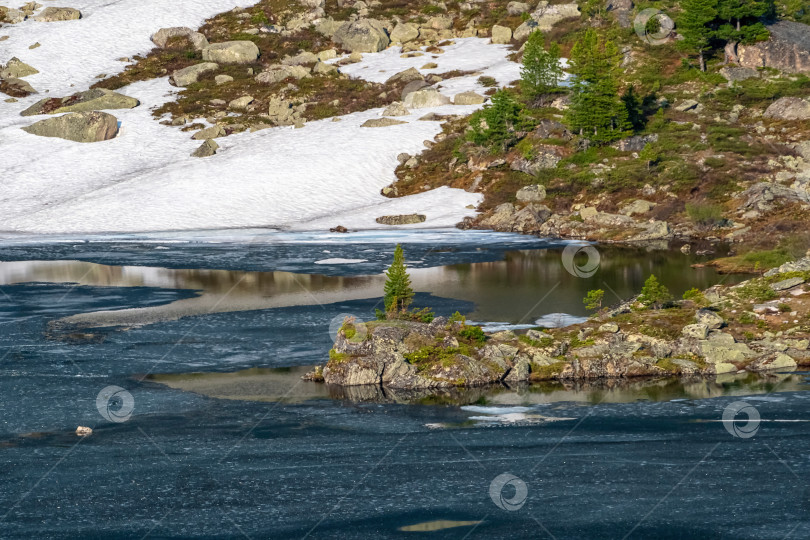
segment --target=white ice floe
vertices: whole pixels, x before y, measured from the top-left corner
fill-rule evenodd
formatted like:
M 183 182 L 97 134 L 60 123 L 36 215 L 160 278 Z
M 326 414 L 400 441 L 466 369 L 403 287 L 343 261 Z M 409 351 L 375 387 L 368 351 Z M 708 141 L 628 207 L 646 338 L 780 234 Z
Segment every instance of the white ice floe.
M 367 259 L 358 259 L 336 258 L 330 258 L 326 259 L 320 260 L 314 262 L 314 264 L 321 265 L 349 264 L 355 264 L 360 263 L 367 262 Z
M 393 181 L 399 153 L 418 154 L 440 131 L 440 122 L 417 120 L 427 113 L 470 114 L 477 106 L 447 106 L 416 110 L 409 116 L 398 118 L 408 123 L 382 128 L 360 128 L 362 123 L 381 114 L 380 108 L 329 120 L 310 122 L 303 129 L 276 128 L 217 139 L 221 147 L 217 155 L 202 159 L 189 156 L 200 143 L 178 128 L 160 125 L 150 111 L 171 99 L 176 89 L 164 78 L 136 83 L 119 91 L 142 101 L 136 109 L 111 111 L 122 124 L 116 139 L 89 144 L 31 135 L 19 129 L 45 117 L 22 117 L 18 114 L 38 99 L 87 89 L 98 73 L 112 74 L 124 67 L 116 58 L 147 52 L 152 46 L 149 36 L 160 27 L 179 25 L 195 26 L 217 12 L 254 3 L 242 0 L 107 2 L 86 0 L 70 3 L 85 14 L 82 20 L 50 23 L 26 22 L 0 30 L 11 38 L 0 43 L 0 63 L 15 55 L 40 70 L 40 74 L 25 78 L 43 93 L 0 106 L 0 232 L 54 234 L 122 233 L 257 228 L 276 228 L 300 231 L 326 230 L 338 224 L 353 229 L 445 228 L 457 224 L 480 203 L 481 195 L 447 187 L 399 199 L 384 198 L 379 191 Z M 518 65 L 506 59 L 507 47 L 489 44 L 486 39 L 459 39 L 441 55 L 402 59 L 398 47 L 366 56 L 362 62 L 343 68 L 348 73 L 375 81 L 414 65 L 435 61 L 440 67 L 429 71 L 478 70 L 506 84 L 518 77 Z M 375 218 L 383 215 L 424 213 L 425 223 L 392 227 L 377 224 Z M 481 90 L 476 75 L 442 83 L 448 96 L 466 90 Z M 41 42 L 39 49 L 27 49 L 34 42 Z

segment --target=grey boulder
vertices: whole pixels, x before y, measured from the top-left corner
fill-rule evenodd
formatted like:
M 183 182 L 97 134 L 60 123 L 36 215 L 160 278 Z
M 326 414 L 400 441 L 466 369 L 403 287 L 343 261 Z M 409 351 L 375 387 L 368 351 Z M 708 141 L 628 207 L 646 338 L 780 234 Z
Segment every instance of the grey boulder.
M 82 143 L 87 143 L 103 141 L 114 138 L 118 132 L 118 122 L 116 117 L 108 113 L 96 111 L 69 113 L 60 117 L 44 119 L 22 129 L 31 134 L 46 137 L 55 137 Z

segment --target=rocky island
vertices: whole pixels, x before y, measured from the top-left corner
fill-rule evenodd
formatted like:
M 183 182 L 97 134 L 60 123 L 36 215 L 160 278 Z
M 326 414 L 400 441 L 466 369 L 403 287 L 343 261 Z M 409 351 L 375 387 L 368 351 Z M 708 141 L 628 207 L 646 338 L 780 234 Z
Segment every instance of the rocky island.
M 675 302 L 653 276 L 639 295 L 612 309 L 604 309 L 582 324 L 552 329 L 531 329 L 520 335 L 508 330 L 487 334 L 478 326 L 468 325 L 462 315 L 434 318 L 427 322 L 388 315 L 385 320 L 362 322 L 347 318 L 339 331 L 327 364 L 306 375 L 310 379 L 341 386 L 375 385 L 402 390 L 422 390 L 559 380 L 563 381 L 664 376 L 714 376 L 727 373 L 790 370 L 810 364 L 810 324 L 810 257 L 786 264 L 763 275 L 732 286 L 716 285 L 704 291 L 690 290 Z

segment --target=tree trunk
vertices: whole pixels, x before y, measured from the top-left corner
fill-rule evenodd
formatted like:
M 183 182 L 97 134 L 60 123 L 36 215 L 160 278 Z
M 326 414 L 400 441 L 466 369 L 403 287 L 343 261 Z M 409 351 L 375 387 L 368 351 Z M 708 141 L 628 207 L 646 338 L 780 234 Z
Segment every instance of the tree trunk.
M 707 71 L 706 70 L 705 61 L 703 51 L 700 51 L 699 56 L 699 60 L 700 70 L 703 72 Z
M 741 25 L 739 17 L 737 20 L 736 29 L 739 32 L 741 29 Z
M 725 64 L 732 63 L 739 64 L 739 58 L 737 52 L 738 42 L 729 41 L 726 45 L 724 50 L 725 52 Z

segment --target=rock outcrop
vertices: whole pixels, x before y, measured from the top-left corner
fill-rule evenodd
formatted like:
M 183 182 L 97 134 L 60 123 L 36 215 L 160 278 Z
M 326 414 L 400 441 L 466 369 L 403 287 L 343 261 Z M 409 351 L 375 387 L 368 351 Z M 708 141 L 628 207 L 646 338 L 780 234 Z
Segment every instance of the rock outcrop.
M 404 104 L 408 109 L 428 108 L 451 104 L 451 102 L 449 98 L 443 95 L 436 89 L 432 87 L 427 87 L 407 94 L 404 100 Z
M 756 43 L 751 45 L 740 45 L 737 52 L 739 59 L 740 66 L 750 68 L 770 67 L 788 73 L 810 73 L 810 26 L 792 21 L 780 21 L 767 27 L 770 33 L 770 37 L 768 41 Z
M 81 112 L 69 113 L 59 117 L 42 120 L 22 129 L 27 132 L 36 135 L 46 137 L 55 137 L 83 143 L 99 142 L 114 138 L 118 132 L 118 122 L 115 116 L 103 112 L 91 111 L 89 112 Z

